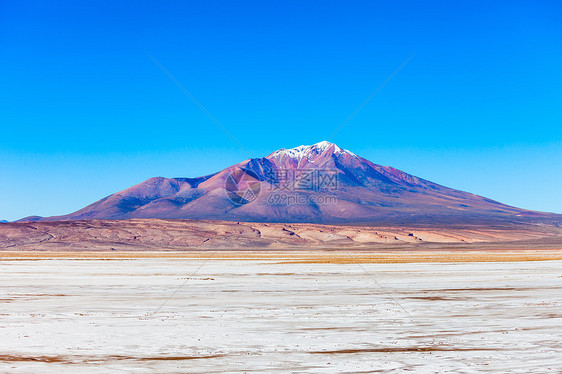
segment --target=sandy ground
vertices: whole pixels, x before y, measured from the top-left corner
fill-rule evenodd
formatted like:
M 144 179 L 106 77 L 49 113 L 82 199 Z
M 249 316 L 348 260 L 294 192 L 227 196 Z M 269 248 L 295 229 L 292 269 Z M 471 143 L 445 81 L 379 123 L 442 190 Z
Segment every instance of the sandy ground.
M 379 251 L 335 250 L 312 250 L 270 251 L 218 250 L 177 252 L 125 251 L 65 251 L 61 252 L 53 251 L 0 251 L 0 260 L 24 261 L 65 259 L 84 260 L 127 260 L 152 258 L 157 259 L 197 259 L 218 261 L 222 260 L 265 261 L 280 263 L 343 264 L 384 263 L 421 263 L 426 262 L 439 263 L 535 261 L 562 260 L 562 249 L 532 249 L 460 250 L 412 250 L 408 251 L 394 250 Z
M 320 263 L 318 254 L 304 253 L 288 256 L 248 256 L 236 259 L 233 254 L 215 253 L 219 258 L 209 258 L 210 253 L 154 255 L 142 258 L 119 253 L 120 258 L 96 258 L 97 254 L 70 257 L 68 253 L 42 258 L 36 252 L 32 261 L 4 255 L 0 260 L 2 276 L 0 292 L 0 372 L 26 373 L 125 372 L 151 373 L 155 372 L 224 373 L 254 372 L 265 373 L 363 373 L 408 370 L 418 372 L 539 372 L 562 372 L 562 260 L 536 261 L 429 263 L 371 263 L 367 261 Z M 374 254 L 351 253 L 356 257 Z
M 35 250 L 62 251 L 170 251 L 224 250 L 239 249 L 261 251 L 322 249 L 326 248 L 354 250 L 393 249 L 411 250 L 424 249 L 438 249 L 448 246 L 477 249 L 488 248 L 541 248 L 545 249 L 562 248 L 562 229 L 556 226 L 540 224 L 466 225 L 462 227 L 389 227 L 304 224 L 281 224 L 213 221 L 143 219 L 127 220 L 97 220 L 7 223 L 0 224 L 0 251 L 31 251 Z

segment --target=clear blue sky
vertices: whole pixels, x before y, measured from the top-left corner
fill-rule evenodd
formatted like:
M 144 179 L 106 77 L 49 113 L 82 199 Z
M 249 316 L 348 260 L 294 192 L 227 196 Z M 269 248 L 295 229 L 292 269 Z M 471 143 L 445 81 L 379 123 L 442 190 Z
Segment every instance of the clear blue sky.
M 176 2 L 109 1 L 13 1 L 0 4 L 0 219 L 14 220 L 29 215 L 56 215 L 72 212 L 100 198 L 154 176 L 189 177 L 205 175 L 247 158 L 246 154 L 207 117 L 150 59 L 149 54 L 159 60 L 256 158 L 275 150 L 325 140 L 412 53 L 414 57 L 331 141 L 376 163 L 395 167 L 424 178 L 524 208 L 562 213 L 562 5 L 555 1 L 438 2 L 300 1 L 198 1 Z

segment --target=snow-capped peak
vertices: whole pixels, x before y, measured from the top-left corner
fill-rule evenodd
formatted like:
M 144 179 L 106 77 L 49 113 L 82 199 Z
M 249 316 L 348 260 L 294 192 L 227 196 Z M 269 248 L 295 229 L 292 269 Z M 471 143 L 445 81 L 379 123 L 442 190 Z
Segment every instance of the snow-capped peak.
M 305 158 L 310 160 L 312 155 L 314 156 L 322 154 L 328 150 L 333 147 L 333 153 L 338 155 L 344 153 L 348 154 L 354 157 L 358 157 L 355 154 L 347 150 L 341 148 L 335 144 L 327 141 L 322 141 L 312 145 L 302 145 L 294 148 L 288 149 L 283 148 L 271 154 L 268 158 L 273 157 L 278 158 L 283 156 L 287 156 L 296 160 L 299 161 Z

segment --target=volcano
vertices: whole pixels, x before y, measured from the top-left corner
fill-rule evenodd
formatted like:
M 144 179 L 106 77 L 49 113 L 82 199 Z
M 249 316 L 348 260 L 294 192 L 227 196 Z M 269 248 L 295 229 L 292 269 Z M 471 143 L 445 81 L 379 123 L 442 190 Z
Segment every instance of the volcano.
M 560 215 L 530 211 L 506 205 L 484 197 L 446 187 L 406 173 L 395 168 L 375 164 L 330 142 L 324 141 L 312 145 L 278 150 L 265 157 L 248 159 L 214 174 L 196 178 L 151 178 L 139 184 L 106 197 L 82 209 L 67 215 L 51 217 L 28 217 L 23 220 L 133 219 L 138 218 L 194 219 L 260 222 L 357 224 L 380 223 L 403 224 L 490 224 L 511 222 L 550 221 L 560 222 Z

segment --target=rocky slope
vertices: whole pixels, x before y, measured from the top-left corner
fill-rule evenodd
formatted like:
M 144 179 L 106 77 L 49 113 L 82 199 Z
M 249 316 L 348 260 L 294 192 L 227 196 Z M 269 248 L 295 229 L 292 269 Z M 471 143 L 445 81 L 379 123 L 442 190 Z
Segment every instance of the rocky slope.
M 120 192 L 115 193 L 71 214 L 54 217 L 27 217 L 28 221 L 45 220 L 122 219 L 149 218 L 199 219 L 262 222 L 346 223 L 409 225 L 416 224 L 452 225 L 543 222 L 558 224 L 561 220 L 559 215 L 528 211 L 496 202 L 484 197 L 442 186 L 390 167 L 377 165 L 329 142 L 321 142 L 313 145 L 279 150 L 266 157 L 247 160 L 214 174 L 197 178 L 153 178 Z

